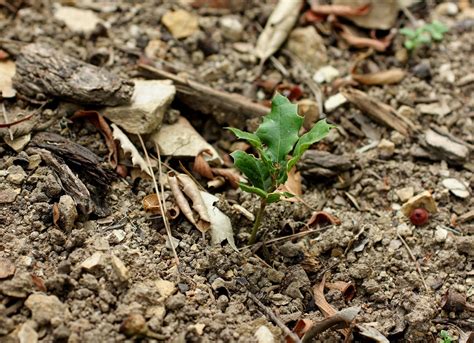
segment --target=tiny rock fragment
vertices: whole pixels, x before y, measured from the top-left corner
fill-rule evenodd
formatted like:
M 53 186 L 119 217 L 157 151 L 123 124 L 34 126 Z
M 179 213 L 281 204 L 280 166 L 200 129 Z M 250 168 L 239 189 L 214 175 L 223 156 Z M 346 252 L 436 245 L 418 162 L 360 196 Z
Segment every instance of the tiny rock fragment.
M 176 287 L 174 283 L 170 281 L 166 280 L 155 280 L 154 282 L 156 287 L 158 291 L 162 297 L 167 298 L 176 292 Z
M 465 146 L 459 143 L 452 141 L 449 137 L 442 135 L 430 129 L 425 132 L 425 141 L 428 149 L 435 154 L 437 158 L 441 159 L 445 159 L 450 162 L 457 163 L 464 163 L 467 159 L 469 155 L 469 149 Z
M 445 2 L 435 6 L 437 7 L 433 10 L 437 15 L 444 16 L 454 16 L 458 14 L 459 10 L 458 6 L 453 2 Z
M 328 113 L 333 111 L 340 106 L 344 104 L 348 101 L 346 97 L 343 94 L 339 93 L 337 94 L 332 96 L 327 99 L 324 103 L 324 107 L 326 111 Z
M 0 93 L 3 98 L 11 98 L 15 96 L 16 92 L 12 84 L 12 79 L 16 71 L 16 67 L 15 62 L 8 60 L 4 61 L 0 61 Z
M 458 219 L 458 223 L 464 223 L 472 221 L 474 218 L 474 209 L 471 210 L 461 215 Z
M 261 325 L 256 331 L 254 335 L 258 343 L 273 343 L 275 342 L 274 337 L 272 333 L 268 327 L 264 325 Z
M 89 34 L 93 32 L 98 24 L 102 22 L 100 19 L 92 10 L 80 9 L 74 7 L 66 6 L 59 6 L 54 12 L 54 18 L 65 23 L 66 27 L 75 32 Z
M 0 204 L 2 204 L 13 203 L 16 199 L 16 197 L 20 194 L 21 190 L 21 188 L 8 188 L 0 190 Z
M 130 104 L 116 107 L 109 107 L 104 110 L 103 115 L 121 127 L 127 132 L 135 134 L 144 134 L 151 133 L 157 129 L 162 123 L 163 117 L 174 97 L 177 89 L 172 85 L 171 81 L 166 80 L 162 81 L 158 80 L 134 80 L 135 86 Z
M 121 260 L 116 256 L 112 254 L 110 257 L 111 264 L 116 274 L 120 281 L 124 282 L 128 280 L 129 278 L 129 273 L 128 269 L 125 265 L 122 260 Z
M 409 106 L 403 105 L 398 108 L 397 113 L 402 116 L 410 120 L 415 120 L 416 118 L 416 110 Z
M 326 48 L 323 40 L 316 30 L 313 26 L 307 26 L 303 28 L 296 28 L 289 34 L 287 45 L 287 49 L 294 54 L 307 66 L 311 69 L 316 70 L 323 66 L 328 60 Z
M 241 39 L 244 28 L 238 17 L 230 16 L 226 16 L 221 18 L 219 22 L 223 36 L 231 41 L 237 41 Z
M 386 0 L 382 1 L 370 1 L 370 10 L 367 14 L 360 16 L 352 16 L 347 18 L 361 27 L 371 29 L 380 29 L 387 30 L 393 27 L 396 22 L 399 10 L 399 4 L 397 0 Z M 335 5 L 348 5 L 356 8 L 367 4 L 369 2 L 365 0 L 335 0 L 331 3 Z
M 462 182 L 454 178 L 447 178 L 442 181 L 443 186 L 445 187 L 451 192 L 455 195 L 461 198 L 466 198 L 470 196 L 470 193 L 468 187 Z
M 85 269 L 86 270 L 91 270 L 101 265 L 102 265 L 103 259 L 103 254 L 99 252 L 95 252 L 94 254 L 85 260 L 81 263 L 81 268 Z
M 0 279 L 4 279 L 9 277 L 13 275 L 15 272 L 16 268 L 14 264 L 9 260 L 5 258 L 0 258 Z
M 202 336 L 204 332 L 205 324 L 198 323 L 189 326 L 188 329 L 191 329 L 195 331 L 198 336 Z
M 437 243 L 441 243 L 445 241 L 448 235 L 448 231 L 445 229 L 439 226 L 437 226 L 434 235 L 434 239 Z
M 407 187 L 396 190 L 395 191 L 396 194 L 401 201 L 404 202 L 408 201 L 409 199 L 413 197 L 414 193 L 414 188 L 410 186 L 408 187 Z
M 8 173 L 7 177 L 7 181 L 15 185 L 21 185 L 25 179 L 26 178 L 26 174 L 21 166 L 17 165 L 13 165 L 9 167 L 8 166 L 7 173 Z
M 163 125 L 159 132 L 154 133 L 151 138 L 155 142 L 157 143 L 163 156 L 172 156 L 178 158 L 195 158 L 201 151 L 208 150 L 211 152 L 211 156 L 204 156 L 210 162 L 221 164 L 223 163 L 217 152 L 192 126 L 187 119 L 181 116 L 175 124 L 167 125 Z
M 67 312 L 67 307 L 54 295 L 49 296 L 41 293 L 34 293 L 29 296 L 25 302 L 25 306 L 31 310 L 32 314 L 32 318 L 40 325 L 49 324 L 54 317 L 64 318 Z
M 386 158 L 390 157 L 394 154 L 395 150 L 395 144 L 392 142 L 386 139 L 382 139 L 379 143 L 377 147 L 379 153 L 381 157 Z
M 338 70 L 332 66 L 330 65 L 326 65 L 328 66 L 324 66 L 317 70 L 313 76 L 313 80 L 320 84 L 323 83 L 330 83 L 339 77 L 340 74 Z
M 434 115 L 441 117 L 445 116 L 451 112 L 451 108 L 444 102 L 440 102 L 442 103 L 438 103 L 422 104 L 418 105 L 418 108 L 421 114 L 425 114 Z
M 407 217 L 410 217 L 411 213 L 417 208 L 422 208 L 426 209 L 429 213 L 437 213 L 437 206 L 435 201 L 429 191 L 425 191 L 408 200 L 406 203 L 404 203 L 401 209 L 402 213 Z
M 59 200 L 58 206 L 59 212 L 59 218 L 58 223 L 61 229 L 67 232 L 69 232 L 74 228 L 74 224 L 78 216 L 78 211 L 77 213 L 76 205 L 73 199 L 70 195 L 62 195 Z
M 174 38 L 179 39 L 188 37 L 192 35 L 199 30 L 198 23 L 198 18 L 191 13 L 181 9 L 174 11 L 169 11 L 164 14 L 161 20 L 165 27 L 170 31 Z
M 122 323 L 120 327 L 120 332 L 122 332 L 127 336 L 133 336 L 143 334 L 148 330 L 145 319 L 142 315 L 137 313 L 133 313 L 128 316 Z
M 4 140 L 7 145 L 17 152 L 21 152 L 30 141 L 31 139 L 31 134 L 29 133 L 15 138 L 12 141 L 9 136 L 4 136 Z
M 38 333 L 35 331 L 33 322 L 29 320 L 22 324 L 21 325 L 19 330 L 18 331 L 17 335 L 19 342 L 20 343 L 37 343 L 38 341 Z

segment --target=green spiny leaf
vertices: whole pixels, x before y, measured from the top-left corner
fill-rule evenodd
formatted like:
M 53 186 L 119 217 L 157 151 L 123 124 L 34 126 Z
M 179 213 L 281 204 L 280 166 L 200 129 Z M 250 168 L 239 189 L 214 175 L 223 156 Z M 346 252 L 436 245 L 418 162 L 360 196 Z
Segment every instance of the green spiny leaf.
M 277 93 L 273 98 L 271 111 L 268 115 L 264 117 L 263 122 L 256 131 L 256 135 L 260 138 L 261 142 L 267 147 L 267 150 L 273 162 L 280 163 L 285 160 L 288 153 L 292 150 L 294 145 L 298 140 L 298 132 L 302 125 L 304 118 L 298 115 L 296 105 L 291 103 L 287 98 Z
M 255 156 L 248 154 L 242 151 L 236 151 L 231 154 L 232 158 L 233 156 L 235 166 L 241 171 L 242 171 L 251 183 L 254 186 L 264 191 L 270 190 L 272 186 L 272 182 L 270 172 L 262 160 L 257 159 Z
M 260 148 L 262 147 L 262 143 L 257 135 L 253 133 L 243 131 L 239 129 L 230 127 L 226 127 L 226 129 L 230 130 L 237 138 L 245 140 L 249 142 L 252 146 L 256 148 Z
M 321 140 L 327 136 L 330 130 L 336 126 L 327 123 L 325 119 L 319 121 L 314 125 L 312 129 L 300 137 L 297 143 L 293 152 L 293 156 L 290 160 L 287 167 L 288 172 L 296 164 L 306 150 L 313 144 Z

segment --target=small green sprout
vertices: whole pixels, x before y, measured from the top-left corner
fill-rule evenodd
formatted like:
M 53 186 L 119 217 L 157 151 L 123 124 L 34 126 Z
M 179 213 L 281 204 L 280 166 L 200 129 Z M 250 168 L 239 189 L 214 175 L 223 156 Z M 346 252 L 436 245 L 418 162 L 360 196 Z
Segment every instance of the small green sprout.
M 404 43 L 405 48 L 411 51 L 417 48 L 422 45 L 431 45 L 432 40 L 437 41 L 442 41 L 444 33 L 448 32 L 448 28 L 440 22 L 435 20 L 431 23 L 427 24 L 415 29 L 408 28 L 404 28 L 400 29 L 400 33 L 406 36 L 406 39 Z
M 310 146 L 326 137 L 333 126 L 322 120 L 318 121 L 311 130 L 299 137 L 299 134 L 304 118 L 297 114 L 297 105 L 293 104 L 285 97 L 277 93 L 272 100 L 271 112 L 264 117 L 262 122 L 255 133 L 246 132 L 235 128 L 227 128 L 239 138 L 248 141 L 256 151 L 259 157 L 240 151 L 236 151 L 231 154 L 235 165 L 248 179 L 249 184 L 240 183 L 240 188 L 247 192 L 256 194 L 261 198 L 260 207 L 257 213 L 249 243 L 254 244 L 256 240 L 256 235 L 259 227 L 267 204 L 279 201 L 281 197 L 292 197 L 290 193 L 277 191 L 280 185 L 285 183 L 288 177 L 288 173 L 295 165 L 304 153 Z
M 441 340 L 442 338 L 442 343 L 452 343 L 453 341 L 453 339 L 446 330 L 441 330 L 440 334 Z

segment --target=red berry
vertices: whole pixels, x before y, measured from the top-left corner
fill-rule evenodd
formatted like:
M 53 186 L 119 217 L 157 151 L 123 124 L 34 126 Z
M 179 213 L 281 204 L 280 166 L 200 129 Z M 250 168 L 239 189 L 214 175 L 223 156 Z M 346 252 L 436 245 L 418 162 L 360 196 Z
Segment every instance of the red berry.
M 417 226 L 421 226 L 426 224 L 429 218 L 429 214 L 426 209 L 422 208 L 417 208 L 412 211 L 410 215 L 410 219 L 411 223 Z

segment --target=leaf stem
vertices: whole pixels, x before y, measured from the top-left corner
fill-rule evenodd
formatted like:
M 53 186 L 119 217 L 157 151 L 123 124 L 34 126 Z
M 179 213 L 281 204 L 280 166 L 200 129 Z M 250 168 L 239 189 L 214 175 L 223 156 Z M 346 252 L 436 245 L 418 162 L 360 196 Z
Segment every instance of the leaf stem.
M 260 207 L 257 213 L 255 221 L 253 227 L 251 235 L 249 242 L 250 245 L 253 245 L 256 241 L 256 235 L 259 228 L 261 224 L 261 222 L 267 202 L 265 198 L 262 198 L 260 203 Z

